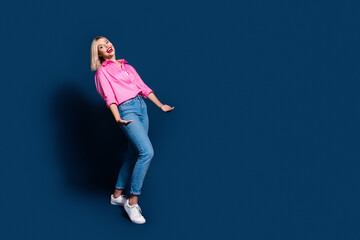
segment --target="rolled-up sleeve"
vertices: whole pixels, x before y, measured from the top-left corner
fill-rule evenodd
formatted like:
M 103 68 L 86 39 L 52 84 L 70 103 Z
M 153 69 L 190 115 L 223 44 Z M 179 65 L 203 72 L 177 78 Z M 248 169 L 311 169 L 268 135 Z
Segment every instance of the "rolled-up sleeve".
M 143 97 L 147 98 L 150 93 L 154 91 L 145 84 L 137 72 L 131 65 L 127 64 L 131 69 L 133 72 L 135 76 L 136 86 L 137 84 L 138 88 L 142 90 L 142 93 Z
M 95 77 L 95 83 L 97 91 L 102 98 L 103 98 L 106 103 L 106 105 L 109 109 L 109 106 L 113 103 L 117 104 L 117 101 L 113 90 L 107 78 L 105 73 L 101 70 L 100 69 L 96 72 Z

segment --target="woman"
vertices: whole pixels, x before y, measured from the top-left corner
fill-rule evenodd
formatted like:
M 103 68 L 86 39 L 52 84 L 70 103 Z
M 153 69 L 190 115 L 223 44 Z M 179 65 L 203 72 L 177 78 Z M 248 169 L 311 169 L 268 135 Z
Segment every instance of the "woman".
M 138 204 L 138 198 L 140 194 L 144 179 L 154 154 L 153 148 L 148 136 L 149 120 L 148 122 L 147 106 L 143 98 L 148 98 L 157 106 L 165 112 L 172 111 L 174 108 L 160 102 L 157 98 L 154 93 L 142 80 L 134 68 L 124 60 L 126 59 L 116 60 L 115 54 L 115 50 L 111 42 L 105 37 L 100 36 L 93 39 L 91 46 L 91 70 L 96 71 L 95 78 L 95 82 L 96 88 L 99 94 L 106 102 L 106 106 L 110 109 L 117 123 L 119 123 L 121 128 L 128 139 L 128 145 L 127 154 L 120 170 L 114 192 L 110 198 L 110 203 L 114 205 L 119 205 L 123 206 L 129 217 L 132 222 L 139 224 L 145 223 L 145 219 L 142 215 L 140 206 Z M 123 191 L 131 176 L 131 182 L 130 197 L 124 196 Z

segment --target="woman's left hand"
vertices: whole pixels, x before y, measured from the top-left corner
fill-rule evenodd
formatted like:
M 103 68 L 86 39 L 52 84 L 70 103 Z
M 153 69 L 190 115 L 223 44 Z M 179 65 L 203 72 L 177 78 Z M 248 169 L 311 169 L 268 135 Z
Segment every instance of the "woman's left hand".
M 171 107 L 165 104 L 160 107 L 164 112 L 168 112 L 173 110 L 174 108 L 175 107 Z

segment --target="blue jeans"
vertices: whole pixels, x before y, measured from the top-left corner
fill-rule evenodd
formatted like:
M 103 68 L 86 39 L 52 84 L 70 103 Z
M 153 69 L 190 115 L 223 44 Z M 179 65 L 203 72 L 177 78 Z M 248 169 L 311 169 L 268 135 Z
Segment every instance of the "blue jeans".
M 128 146 L 124 161 L 121 167 L 115 188 L 120 189 L 124 189 L 128 182 L 130 176 L 131 174 L 131 183 L 130 194 L 136 195 L 140 195 L 142 186 L 151 161 L 154 155 L 154 151 L 152 145 L 148 136 L 149 122 L 147 111 L 147 106 L 142 96 L 138 94 L 136 97 L 128 100 L 119 105 L 118 108 L 121 119 L 126 120 L 135 120 L 127 125 L 120 125 L 121 128 L 128 140 Z

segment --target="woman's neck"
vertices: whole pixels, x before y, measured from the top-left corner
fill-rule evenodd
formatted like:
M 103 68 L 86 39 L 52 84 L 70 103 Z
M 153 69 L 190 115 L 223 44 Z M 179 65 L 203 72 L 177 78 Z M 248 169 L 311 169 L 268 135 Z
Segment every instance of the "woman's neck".
M 110 60 L 116 62 L 116 59 L 114 55 L 112 58 L 106 59 L 104 60 Z

